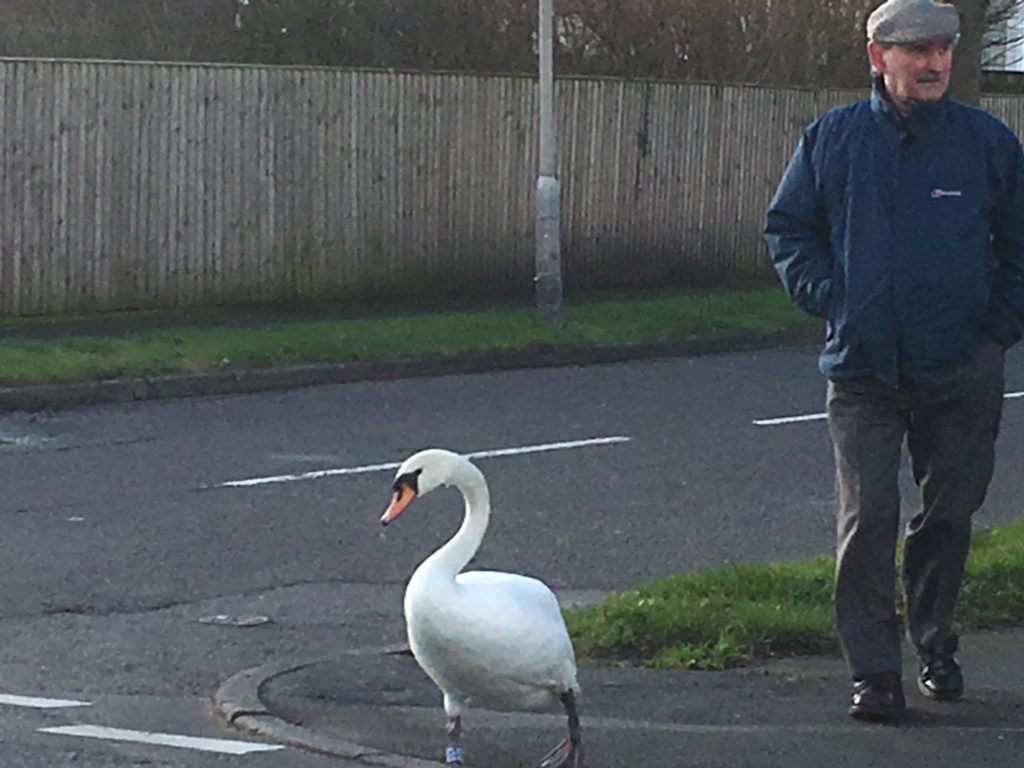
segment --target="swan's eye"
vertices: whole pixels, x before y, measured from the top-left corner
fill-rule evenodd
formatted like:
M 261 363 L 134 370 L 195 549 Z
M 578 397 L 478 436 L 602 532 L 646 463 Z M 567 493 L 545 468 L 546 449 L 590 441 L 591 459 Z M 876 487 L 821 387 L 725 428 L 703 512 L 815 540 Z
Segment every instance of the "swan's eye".
M 414 493 L 418 495 L 418 480 L 419 476 L 422 472 L 422 468 L 402 475 L 397 478 L 394 483 L 392 489 L 396 493 L 401 491 L 403 487 L 409 487 Z

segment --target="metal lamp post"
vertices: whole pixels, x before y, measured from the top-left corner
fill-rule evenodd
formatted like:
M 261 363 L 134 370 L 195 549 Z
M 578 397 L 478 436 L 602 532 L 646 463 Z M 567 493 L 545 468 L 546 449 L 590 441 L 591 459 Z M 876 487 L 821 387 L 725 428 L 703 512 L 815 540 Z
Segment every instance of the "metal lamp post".
M 560 183 L 556 177 L 555 147 L 556 143 L 553 106 L 554 96 L 553 57 L 553 15 L 552 0 L 539 0 L 539 76 L 540 98 L 539 133 L 539 169 L 536 191 L 536 227 L 535 294 L 537 314 L 544 320 L 556 325 L 561 324 L 562 280 L 560 245 Z

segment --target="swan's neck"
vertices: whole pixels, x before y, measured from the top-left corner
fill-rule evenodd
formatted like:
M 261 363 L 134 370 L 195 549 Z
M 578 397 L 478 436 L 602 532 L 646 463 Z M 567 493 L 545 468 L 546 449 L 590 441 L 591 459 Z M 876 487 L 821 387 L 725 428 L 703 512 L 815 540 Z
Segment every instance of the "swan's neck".
M 474 466 L 466 462 L 451 479 L 451 483 L 462 493 L 465 504 L 465 513 L 461 526 L 453 537 L 422 564 L 419 571 L 452 580 L 466 565 L 478 550 L 487 527 L 490 513 L 489 491 L 482 473 Z

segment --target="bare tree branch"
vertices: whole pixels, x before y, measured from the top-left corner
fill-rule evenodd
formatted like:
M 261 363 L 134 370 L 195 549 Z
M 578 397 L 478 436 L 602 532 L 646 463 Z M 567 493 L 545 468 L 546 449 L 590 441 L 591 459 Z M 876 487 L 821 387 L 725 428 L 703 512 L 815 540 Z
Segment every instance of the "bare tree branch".
M 200 0 L 1 0 L 0 5 L 0 53 L 12 55 L 253 62 L 439 70 L 535 73 L 536 0 Z M 866 83 L 864 20 L 880 0 L 640 0 L 554 0 L 558 22 L 557 72 L 571 74 L 858 88 Z M 985 4 L 985 59 L 992 64 L 1007 63 L 1013 44 L 1024 41 L 1024 30 L 1019 22 L 1024 0 L 975 0 Z M 242 25 L 236 30 L 236 12 Z

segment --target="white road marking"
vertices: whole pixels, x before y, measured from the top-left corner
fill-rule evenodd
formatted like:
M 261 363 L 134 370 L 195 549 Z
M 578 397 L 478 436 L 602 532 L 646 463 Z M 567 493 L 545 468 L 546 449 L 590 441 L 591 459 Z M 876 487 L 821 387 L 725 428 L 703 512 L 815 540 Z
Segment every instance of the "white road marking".
M 278 745 L 207 738 L 200 738 L 161 733 L 86 725 L 38 728 L 39 732 L 61 735 L 117 741 L 139 743 L 235 755 L 243 755 L 255 752 L 277 751 L 286 748 Z
M 822 413 L 810 414 L 797 416 L 755 420 L 752 423 L 759 426 L 772 426 L 785 424 L 812 421 L 815 420 L 822 420 L 827 418 L 827 414 Z
M 91 702 L 86 702 L 74 700 L 59 699 L 32 697 L 4 694 L 0 694 L 0 705 L 40 709 L 50 709 L 91 706 Z
M 353 467 L 313 471 L 302 473 L 254 478 L 224 482 L 214 486 L 215 488 L 244 487 L 319 479 L 324 477 L 365 473 L 392 470 L 401 466 L 401 462 L 394 462 Z M 629 442 L 633 438 L 621 436 L 614 436 L 519 447 L 479 451 L 466 454 L 467 458 L 488 458 L 526 454 Z
M 400 463 L 383 463 L 385 464 L 368 465 L 357 467 L 312 471 L 303 473 L 255 478 L 225 482 L 214 486 L 219 488 L 230 487 L 250 487 L 268 484 L 292 482 L 317 479 L 330 476 L 367 473 L 399 468 Z
M 552 451 L 629 442 L 633 438 L 622 436 L 595 438 L 583 440 L 562 442 L 514 448 L 479 451 L 466 454 L 470 458 L 487 458 L 527 454 Z
M 815 413 L 795 416 L 753 420 L 753 424 L 759 426 L 772 426 L 795 423 L 827 419 L 827 413 Z M 1024 398 L 1024 391 L 1012 392 L 1004 394 L 1004 399 L 1011 399 Z

